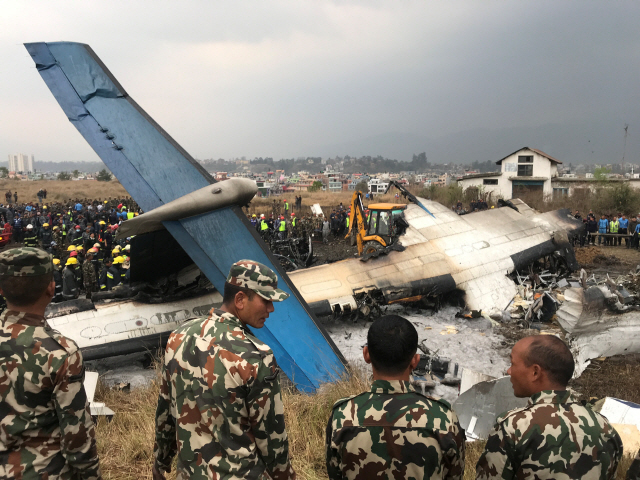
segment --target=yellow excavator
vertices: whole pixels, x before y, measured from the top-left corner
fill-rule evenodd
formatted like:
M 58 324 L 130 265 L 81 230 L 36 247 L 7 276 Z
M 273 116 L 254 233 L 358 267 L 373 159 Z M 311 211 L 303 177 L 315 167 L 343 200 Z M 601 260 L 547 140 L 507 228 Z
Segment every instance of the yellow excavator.
M 404 213 L 407 204 L 381 203 L 368 204 L 368 216 L 365 212 L 362 200 L 362 192 L 355 191 L 351 201 L 351 209 L 349 217 L 349 230 L 344 239 L 355 236 L 361 260 L 365 261 L 372 257 L 376 257 L 391 250 L 405 250 L 402 246 L 397 243 L 397 238 L 405 232 L 408 224 L 404 218 Z

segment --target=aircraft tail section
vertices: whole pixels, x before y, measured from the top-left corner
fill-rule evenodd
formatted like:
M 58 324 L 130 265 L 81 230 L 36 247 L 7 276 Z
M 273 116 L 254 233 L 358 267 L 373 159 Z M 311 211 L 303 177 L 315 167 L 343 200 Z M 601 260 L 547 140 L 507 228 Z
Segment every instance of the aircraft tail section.
M 31 43 L 25 45 L 35 62 L 40 74 L 69 119 L 144 211 L 148 212 L 205 187 L 213 182 L 212 177 L 183 149 L 129 96 L 88 45 L 58 41 L 54 43 Z M 331 381 L 345 372 L 344 359 L 337 348 L 311 314 L 309 308 L 279 264 L 247 221 L 239 207 L 231 206 L 186 218 L 163 222 L 164 225 L 217 289 L 222 293 L 227 272 L 234 262 L 243 259 L 256 260 L 272 268 L 281 278 L 280 287 L 292 295 L 288 300 L 277 305 L 264 328 L 253 332 L 272 348 L 278 362 L 288 376 L 303 391 L 313 391 L 323 382 Z

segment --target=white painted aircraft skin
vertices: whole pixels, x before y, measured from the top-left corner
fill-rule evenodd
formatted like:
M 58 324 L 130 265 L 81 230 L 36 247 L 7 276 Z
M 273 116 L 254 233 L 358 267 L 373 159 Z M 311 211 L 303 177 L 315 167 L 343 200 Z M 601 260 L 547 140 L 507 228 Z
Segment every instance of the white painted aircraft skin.
M 66 337 L 74 340 L 81 349 L 100 345 L 170 332 L 174 330 L 185 321 L 206 315 L 214 306 L 219 307 L 222 303 L 222 295 L 215 291 L 205 295 L 186 299 L 181 301 L 156 304 L 148 304 L 127 300 L 120 302 L 97 305 L 96 309 L 84 311 L 54 318 L 48 319 L 46 323 Z
M 520 211 L 505 207 L 460 216 L 439 203 L 419 198 L 426 208 L 434 214 L 435 219 L 416 204 L 409 204 L 405 212 L 405 218 L 410 226 L 399 241 L 407 249 L 402 252 L 394 252 L 362 262 L 358 259 L 345 260 L 289 273 L 290 278 L 308 303 L 328 300 L 332 306 L 349 304 L 355 308 L 354 291 L 393 287 L 400 289 L 411 282 L 449 274 L 453 277 L 457 288 L 466 292 L 465 298 L 468 308 L 483 310 L 494 308 L 504 309 L 516 293 L 516 285 L 507 276 L 515 267 L 511 256 L 551 240 L 554 232 L 576 229 L 579 223 L 569 215 L 565 221 L 552 212 L 536 215 L 531 208 L 519 200 L 513 201 Z

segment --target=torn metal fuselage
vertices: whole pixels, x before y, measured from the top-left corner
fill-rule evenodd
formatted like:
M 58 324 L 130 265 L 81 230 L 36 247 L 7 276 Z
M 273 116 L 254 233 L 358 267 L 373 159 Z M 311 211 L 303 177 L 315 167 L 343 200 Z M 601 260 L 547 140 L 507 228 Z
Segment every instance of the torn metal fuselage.
M 574 377 L 580 376 L 593 358 L 640 353 L 640 308 L 636 305 L 626 305 L 625 292 L 603 285 L 594 285 L 587 288 L 569 288 L 564 293 L 564 301 L 557 313 L 558 322 L 567 334 L 576 364 Z
M 397 242 L 405 248 L 364 262 L 353 259 L 291 272 L 289 276 L 316 315 L 324 315 L 347 311 L 352 312 L 359 308 L 358 296 L 366 292 L 381 305 L 447 295 L 455 291 L 463 291 L 465 304 L 471 309 L 486 310 L 505 307 L 516 293 L 516 283 L 506 275 L 519 271 L 526 271 L 531 264 L 544 257 L 552 258 L 555 263 L 570 271 L 579 268 L 569 239 L 583 228 L 582 223 L 571 216 L 567 209 L 538 214 L 518 199 L 513 201 L 519 211 L 509 208 L 493 209 L 461 216 L 438 203 L 420 198 L 420 203 L 426 206 L 433 216 L 418 205 L 409 204 L 405 212 L 405 218 L 409 226 Z

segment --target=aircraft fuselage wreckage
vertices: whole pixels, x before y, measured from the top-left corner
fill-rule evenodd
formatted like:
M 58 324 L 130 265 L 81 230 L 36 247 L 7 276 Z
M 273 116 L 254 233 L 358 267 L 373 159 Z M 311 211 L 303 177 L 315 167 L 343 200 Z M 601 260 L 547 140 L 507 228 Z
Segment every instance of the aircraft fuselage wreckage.
M 524 269 L 540 258 L 548 255 L 572 270 L 577 267 L 567 235 L 583 227 L 564 210 L 537 215 L 521 202 L 518 210 L 504 207 L 461 217 L 437 203 L 420 198 L 404 210 L 405 232 L 396 240 L 400 248 L 364 262 L 353 259 L 296 271 L 287 275 L 240 209 L 249 202 L 258 190 L 253 181 L 237 178 L 218 183 L 131 98 L 88 45 L 66 42 L 25 44 L 43 79 L 69 119 L 146 214 L 124 222 L 118 235 L 136 235 L 132 242 L 131 286 L 124 296 L 114 292 L 96 295 L 93 302 L 80 300 L 51 305 L 48 315 L 50 325 L 77 341 L 87 359 L 139 351 L 160 343 L 179 323 L 205 314 L 213 306 L 219 306 L 227 272 L 234 262 L 247 258 L 264 263 L 279 273 L 282 289 L 292 296 L 277 306 L 264 327 L 253 333 L 272 348 L 280 366 L 301 391 L 312 391 L 345 373 L 345 359 L 314 315 L 356 312 L 368 309 L 372 302 L 383 304 L 417 300 L 458 290 L 464 291 L 466 304 L 473 309 L 505 308 L 516 292 L 515 283 L 506 275 Z

